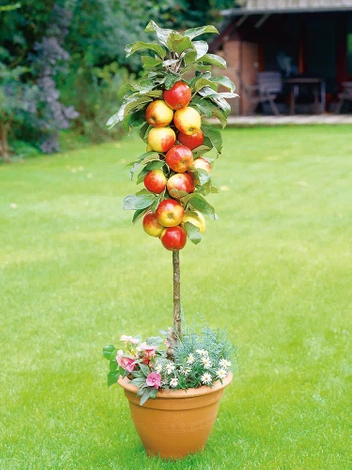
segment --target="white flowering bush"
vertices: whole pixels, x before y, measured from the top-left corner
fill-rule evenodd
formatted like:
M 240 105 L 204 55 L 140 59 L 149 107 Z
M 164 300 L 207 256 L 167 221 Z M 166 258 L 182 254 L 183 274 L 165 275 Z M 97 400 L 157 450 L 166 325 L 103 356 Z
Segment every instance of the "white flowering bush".
M 184 334 L 181 341 L 171 345 L 169 332 L 164 332 L 166 339 L 160 336 L 152 337 L 144 340 L 139 336 L 130 336 L 122 335 L 120 340 L 123 344 L 122 348 L 118 349 L 111 345 L 104 348 L 103 355 L 110 363 L 110 371 L 108 375 L 108 386 L 115 384 L 120 376 L 129 378 L 131 383 L 137 387 L 141 406 L 150 398 L 155 398 L 158 391 L 164 389 L 185 390 L 202 386 L 212 386 L 217 381 L 222 382 L 233 368 L 235 357 L 235 350 L 228 340 L 226 334 L 223 330 L 213 330 L 206 326 L 200 336 L 191 331 Z M 172 346 L 172 355 L 170 352 Z

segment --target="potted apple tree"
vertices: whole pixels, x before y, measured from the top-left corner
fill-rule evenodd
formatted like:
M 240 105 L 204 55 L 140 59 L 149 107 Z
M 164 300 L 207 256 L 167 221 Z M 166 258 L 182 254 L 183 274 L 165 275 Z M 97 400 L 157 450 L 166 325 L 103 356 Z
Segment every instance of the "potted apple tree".
M 231 382 L 234 357 L 234 349 L 223 330 L 214 330 L 207 326 L 199 333 L 183 326 L 181 316 L 180 273 L 179 253 L 189 240 L 196 245 L 200 242 L 206 227 L 205 217 L 218 219 L 213 206 L 206 200 L 206 196 L 217 191 L 212 185 L 211 174 L 214 160 L 206 155 L 211 151 L 218 155 L 222 149 L 221 131 L 213 125 L 213 118 L 217 118 L 222 127 L 226 126 L 230 107 L 226 99 L 236 97 L 234 84 L 227 76 L 213 76 L 212 67 L 226 68 L 226 62 L 219 56 L 208 53 L 208 44 L 202 40 L 196 40 L 200 35 L 219 32 L 212 25 L 187 30 L 182 33 L 160 27 L 152 20 L 144 31 L 156 34 L 157 42 L 149 43 L 140 41 L 126 46 L 127 57 L 145 49 L 148 55 L 141 55 L 144 73 L 138 81 L 125 83 L 118 92 L 122 104 L 118 111 L 108 120 L 108 127 L 122 122 L 127 129 L 136 128 L 147 149 L 138 159 L 130 163 L 130 176 L 144 187 L 136 193 L 125 196 L 122 208 L 134 211 L 132 223 L 142 220 L 143 229 L 147 234 L 160 240 L 163 247 L 172 252 L 173 276 L 173 326 L 159 336 L 144 339 L 138 335 L 122 335 L 120 340 L 123 344 L 119 349 L 111 345 L 104 347 L 103 355 L 109 362 L 108 386 L 117 383 L 124 389 L 137 431 L 149 455 L 158 455 L 169 458 L 180 458 L 189 453 L 203 449 L 216 419 L 220 399 L 225 387 Z M 219 91 L 219 87 L 226 88 L 225 92 Z

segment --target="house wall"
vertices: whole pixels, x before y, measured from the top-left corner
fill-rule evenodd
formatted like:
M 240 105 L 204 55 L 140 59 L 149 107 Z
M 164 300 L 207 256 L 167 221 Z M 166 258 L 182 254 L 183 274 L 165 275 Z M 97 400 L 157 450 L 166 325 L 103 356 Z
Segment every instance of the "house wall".
M 258 56 L 258 44 L 252 42 L 244 41 L 239 38 L 232 38 L 225 43 L 221 54 L 227 62 L 228 66 L 226 74 L 236 85 L 236 92 L 240 95 L 240 99 L 230 100 L 231 108 L 231 114 L 235 115 L 242 114 L 248 114 L 250 107 L 248 97 L 244 94 L 237 74 L 240 73 L 242 80 L 247 86 L 256 84 L 259 61 Z

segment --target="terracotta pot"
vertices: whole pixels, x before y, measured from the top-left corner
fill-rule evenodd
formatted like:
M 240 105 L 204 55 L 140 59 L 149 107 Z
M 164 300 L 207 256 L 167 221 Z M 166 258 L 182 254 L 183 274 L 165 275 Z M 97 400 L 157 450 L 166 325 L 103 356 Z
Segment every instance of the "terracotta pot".
M 223 395 L 224 389 L 232 380 L 231 373 L 224 379 L 222 385 L 219 380 L 211 387 L 203 386 L 197 389 L 179 390 L 163 390 L 157 393 L 156 399 L 150 399 L 141 407 L 139 403 L 141 398 L 136 395 L 138 388 L 128 383 L 128 378 L 118 380 L 119 385 L 123 387 L 130 406 L 131 414 L 137 431 L 149 456 L 159 455 L 164 458 L 181 458 L 190 453 L 194 453 L 203 449 L 207 441 L 217 416 L 220 399 Z

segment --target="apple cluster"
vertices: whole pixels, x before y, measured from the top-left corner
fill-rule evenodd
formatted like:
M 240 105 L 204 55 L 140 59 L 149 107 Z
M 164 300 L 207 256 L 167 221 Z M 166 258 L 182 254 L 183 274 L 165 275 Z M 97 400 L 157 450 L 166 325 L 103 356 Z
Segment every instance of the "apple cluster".
M 148 171 L 144 178 L 144 187 L 153 194 L 164 195 L 155 212 L 150 211 L 143 217 L 143 227 L 146 233 L 152 236 L 160 238 L 161 242 L 166 249 L 173 251 L 182 249 L 185 245 L 187 240 L 187 232 L 184 225 L 188 222 L 193 225 L 199 233 L 205 232 L 205 220 L 201 212 L 194 210 L 185 210 L 182 204 L 182 198 L 196 191 L 196 170 L 202 170 L 210 174 L 211 168 L 209 161 L 202 157 L 194 158 L 193 150 L 202 145 L 204 141 L 204 137 L 201 127 L 202 120 L 198 111 L 189 105 L 192 97 L 190 88 L 184 81 L 178 81 L 168 90 L 164 90 L 162 98 L 154 100 L 147 106 L 145 116 L 147 122 L 152 126 L 147 137 L 147 151 L 158 152 L 165 163 L 163 167 Z

